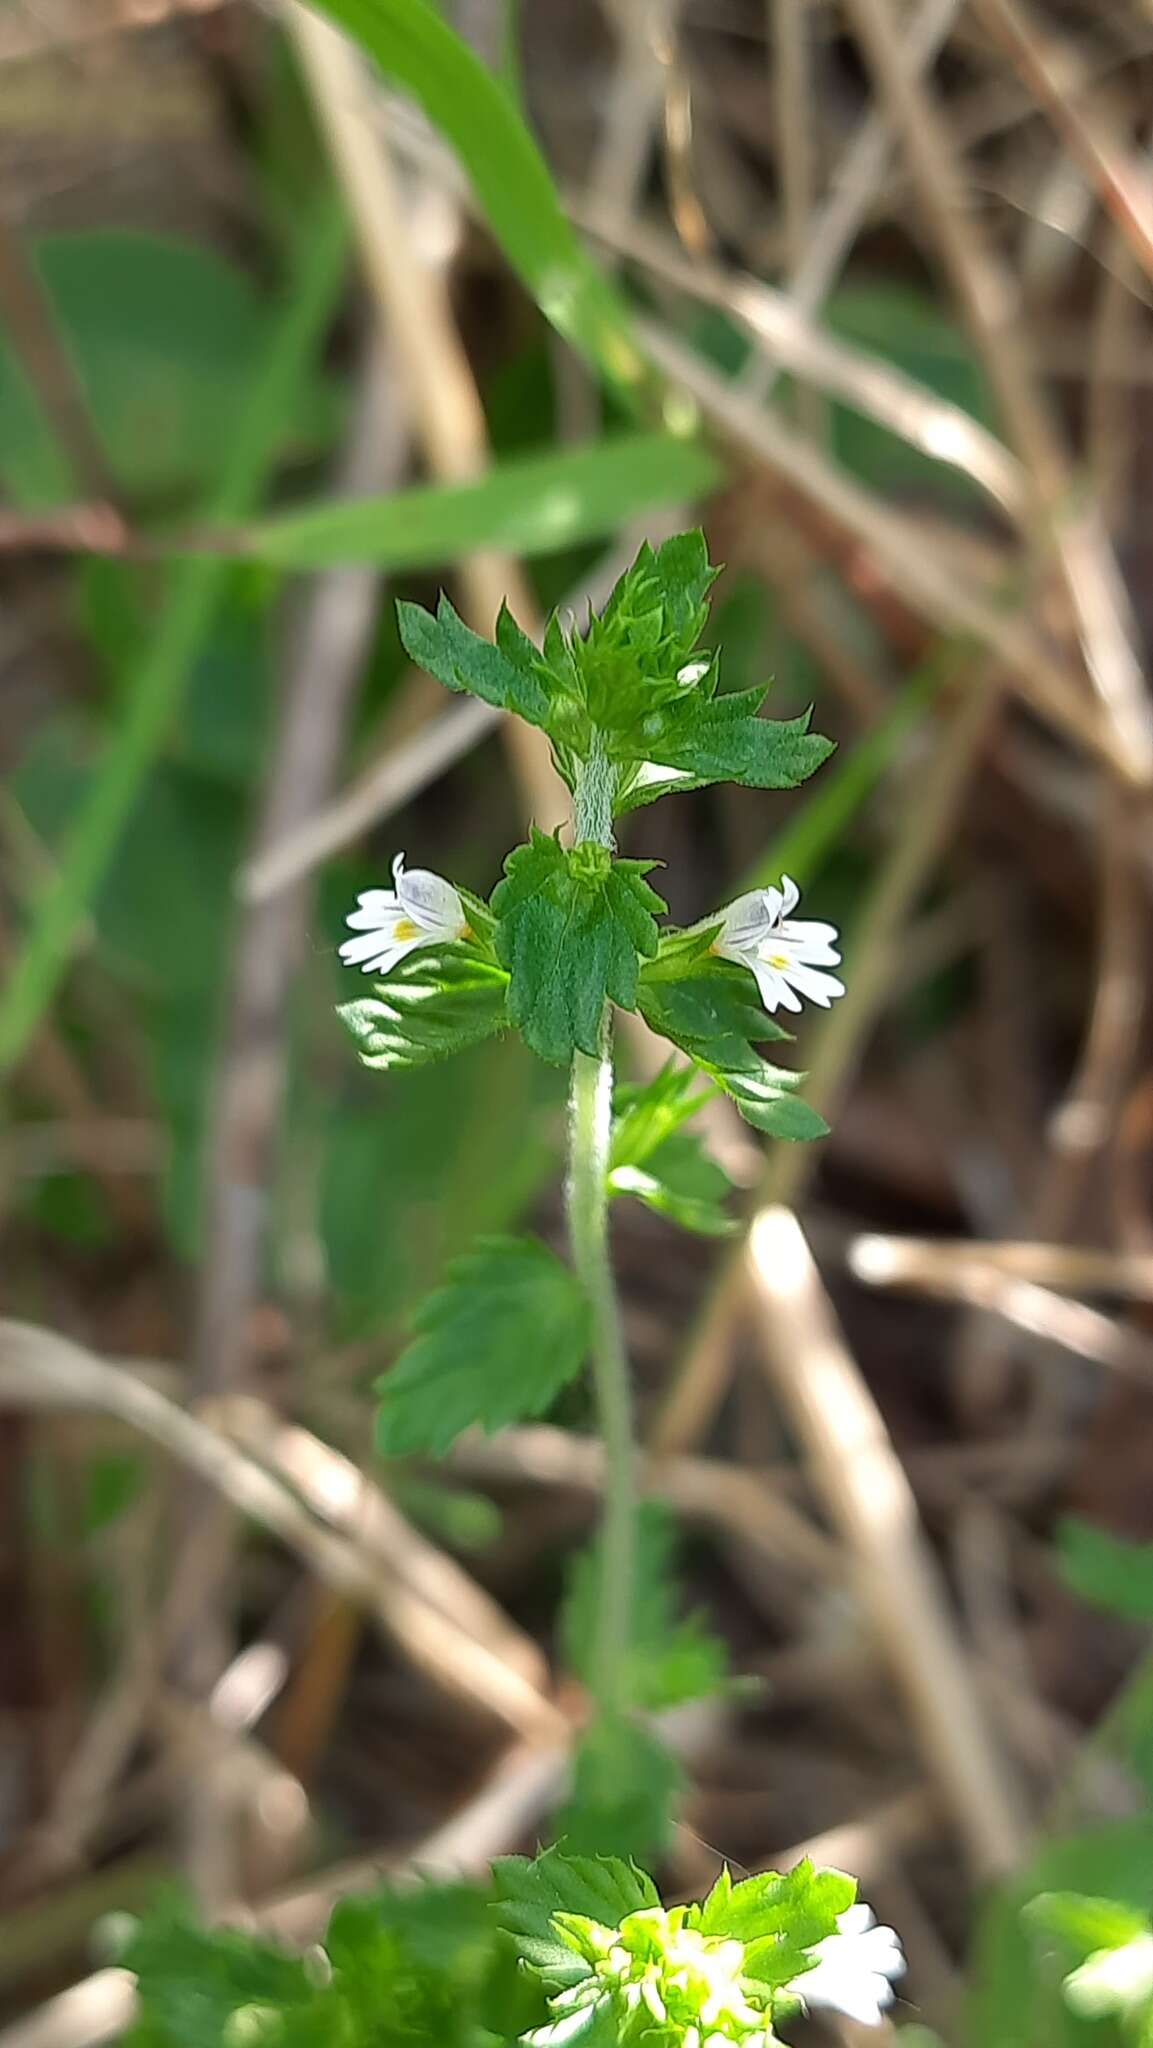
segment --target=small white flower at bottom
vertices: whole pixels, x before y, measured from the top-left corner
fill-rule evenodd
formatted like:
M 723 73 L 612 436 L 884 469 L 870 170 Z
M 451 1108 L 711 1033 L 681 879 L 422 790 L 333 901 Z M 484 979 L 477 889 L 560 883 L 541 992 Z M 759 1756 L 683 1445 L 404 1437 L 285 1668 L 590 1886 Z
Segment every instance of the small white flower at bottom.
M 838 1932 L 815 1944 L 805 1952 L 816 1959 L 814 1967 L 785 1985 L 785 1990 L 809 2007 L 832 2009 L 866 2026 L 880 2026 L 884 2013 L 894 1999 L 893 1981 L 904 1973 L 905 1961 L 899 1940 L 893 1928 L 877 1925 L 871 1908 L 860 1902 L 838 1916 Z
M 420 947 L 448 943 L 464 937 L 468 930 L 465 908 L 460 895 L 448 881 L 425 869 L 405 870 L 403 852 L 393 860 L 394 888 L 369 890 L 358 895 L 358 907 L 345 921 L 358 935 L 342 943 L 338 952 L 345 965 L 360 966 L 365 973 L 387 973 L 408 953 Z
M 780 888 L 771 887 L 746 893 L 731 902 L 721 915 L 721 930 L 712 948 L 717 954 L 749 968 L 755 976 L 764 1007 L 770 1013 L 781 1007 L 799 1013 L 804 998 L 824 1008 L 845 992 L 842 980 L 824 970 L 840 963 L 837 927 L 827 923 L 792 919 L 791 913 L 800 901 L 800 891 L 790 877 L 784 876 Z

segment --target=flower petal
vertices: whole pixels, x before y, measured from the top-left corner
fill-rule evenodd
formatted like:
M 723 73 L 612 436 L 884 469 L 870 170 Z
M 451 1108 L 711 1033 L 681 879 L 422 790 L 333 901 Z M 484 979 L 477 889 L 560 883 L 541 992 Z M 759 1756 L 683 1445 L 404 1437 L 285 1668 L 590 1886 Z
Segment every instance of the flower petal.
M 787 980 L 801 995 L 822 1008 L 828 1008 L 833 1000 L 845 994 L 845 985 L 835 976 L 803 963 L 791 963 L 787 969 L 781 970 L 782 978 Z
M 778 1007 L 799 1013 L 803 1005 L 791 987 L 785 973 L 760 961 L 748 963 L 752 968 L 765 1010 L 772 1014 Z
M 419 934 L 414 938 L 395 940 L 385 933 L 378 931 L 357 936 L 342 943 L 338 950 L 340 959 L 348 966 L 360 965 L 365 973 L 375 972 L 386 974 L 409 953 L 429 941 Z
M 359 907 L 346 918 L 346 924 L 352 929 L 371 930 L 375 929 L 388 930 L 403 914 L 393 891 L 376 890 L 366 892 L 358 899 Z
M 428 870 L 414 869 L 397 875 L 397 894 L 404 911 L 410 919 L 438 937 L 457 938 L 463 932 L 466 922 L 463 902 L 455 888 L 445 879 Z
M 780 915 L 785 918 L 789 916 L 800 900 L 800 891 L 797 884 L 788 876 L 781 876 L 781 902 Z

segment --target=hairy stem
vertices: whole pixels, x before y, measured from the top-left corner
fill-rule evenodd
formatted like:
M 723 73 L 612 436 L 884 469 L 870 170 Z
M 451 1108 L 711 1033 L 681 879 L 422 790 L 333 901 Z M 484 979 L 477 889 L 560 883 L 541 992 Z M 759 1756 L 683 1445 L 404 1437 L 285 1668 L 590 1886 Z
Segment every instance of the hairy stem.
M 611 1714 L 624 1706 L 624 1677 L 631 1640 L 634 1578 L 636 1490 L 631 1388 L 615 1284 L 609 1258 L 607 1177 L 609 1161 L 613 1077 L 610 1010 L 605 1006 L 598 1056 L 575 1052 L 571 1074 L 567 1210 L 573 1262 L 590 1305 L 592 1320 L 592 1371 L 606 1467 L 596 1631 L 590 1684 L 601 1714 Z M 574 821 L 576 840 L 612 845 L 611 771 L 608 763 L 594 756 L 586 765 L 576 788 Z

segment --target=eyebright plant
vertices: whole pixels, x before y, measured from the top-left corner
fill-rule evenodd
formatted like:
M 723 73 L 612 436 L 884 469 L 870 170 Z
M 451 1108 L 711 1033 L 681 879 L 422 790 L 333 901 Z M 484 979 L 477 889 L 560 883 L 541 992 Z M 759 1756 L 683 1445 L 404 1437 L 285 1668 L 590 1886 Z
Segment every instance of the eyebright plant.
M 567 1653 L 595 1708 L 576 1759 L 573 1800 L 562 1821 L 569 1846 L 644 1855 L 660 1848 L 678 1776 L 644 1717 L 723 1683 L 723 1660 L 697 1623 L 677 1623 L 668 1591 L 668 1545 L 636 1499 L 629 1379 L 608 1252 L 610 1203 L 630 1196 L 693 1232 L 724 1233 L 729 1181 L 688 1127 L 702 1103 L 721 1090 L 749 1123 L 772 1138 L 811 1140 L 827 1128 L 798 1092 L 804 1076 L 767 1060 L 764 1045 L 788 1038 L 774 1013 L 828 1005 L 843 993 L 835 927 L 797 918 L 800 894 L 792 879 L 744 894 L 687 930 L 669 926 L 652 877 L 656 862 L 618 853 L 616 821 L 663 796 L 726 780 L 769 790 L 798 786 L 828 757 L 831 743 L 810 731 L 808 715 L 782 722 L 762 716 L 766 688 L 723 692 L 718 654 L 701 648 L 714 572 L 699 531 L 642 548 L 598 616 L 550 620 L 538 649 L 502 608 L 493 644 L 469 630 L 443 595 L 434 615 L 410 603 L 397 606 L 402 641 L 411 657 L 453 691 L 466 691 L 544 731 L 572 801 L 572 817 L 554 832 L 533 827 L 486 902 L 434 871 L 393 860 L 392 884 L 361 893 L 339 956 L 374 979 L 372 992 L 340 1010 L 367 1067 L 389 1072 L 422 1065 L 512 1028 L 537 1056 L 570 1068 L 568 1217 L 571 1265 L 535 1239 L 486 1239 L 450 1267 L 443 1285 L 416 1314 L 413 1340 L 379 1384 L 378 1446 L 385 1455 L 444 1454 L 467 1427 L 494 1429 L 544 1412 L 589 1362 L 607 1464 L 603 1527 L 587 1563 L 578 1566 L 564 1631 Z M 616 1009 L 638 1013 L 670 1052 L 665 1069 L 645 1087 L 613 1087 L 612 1023 Z
M 806 2011 L 825 2008 L 876 2025 L 891 2002 L 904 1964 L 895 1935 L 857 1901 L 855 1880 L 804 1861 L 787 1874 L 764 1873 L 734 1885 L 726 1869 L 702 1904 L 664 1908 L 650 1879 L 632 1863 L 608 1857 L 576 1857 L 554 1847 L 535 1857 L 499 1859 L 487 1884 L 427 1885 L 350 1898 L 336 1906 L 323 1941 L 301 1958 L 240 1930 L 201 1930 L 172 1908 L 155 1913 L 132 1937 L 121 1959 L 138 1975 L 139 2015 L 124 2048 L 508 2048 L 516 2041 L 528 2048 L 642 2048 L 771 2048 L 782 2039 L 776 2029 Z
M 878 2024 L 904 1965 L 895 1933 L 878 1927 L 850 1877 L 808 1863 L 734 1884 L 725 1870 L 703 1903 L 666 1907 L 637 1859 L 659 1853 L 678 1785 L 677 1766 L 655 1735 L 653 1716 L 725 1685 L 724 1652 L 699 1619 L 677 1611 L 668 1518 L 636 1494 L 629 1376 L 608 1252 L 609 1205 L 630 1196 L 691 1231 L 726 1231 L 728 1180 L 687 1126 L 718 1089 L 757 1130 L 785 1140 L 817 1138 L 826 1128 L 798 1093 L 801 1075 L 768 1063 L 761 1047 L 787 1036 L 772 1013 L 828 1004 L 843 992 L 834 927 L 798 919 L 795 883 L 746 893 L 687 931 L 658 924 L 667 907 L 648 878 L 656 863 L 617 854 L 615 820 L 667 794 L 726 780 L 769 790 L 799 785 L 831 751 L 803 719 L 762 718 L 764 689 L 722 693 L 717 655 L 700 649 L 712 576 L 702 535 L 691 532 L 640 553 L 603 610 L 581 627 L 552 618 L 538 650 L 503 611 L 493 645 L 469 631 L 443 597 L 436 614 L 398 607 L 406 650 L 450 689 L 468 691 L 544 730 L 573 803 L 567 830 L 536 830 L 509 855 L 489 902 L 397 854 L 391 884 L 360 895 L 340 958 L 375 978 L 372 993 L 340 1009 L 365 1066 L 390 1073 L 421 1066 L 514 1028 L 538 1056 L 570 1067 L 568 1217 L 571 1264 L 534 1238 L 486 1239 L 458 1261 L 416 1316 L 413 1340 L 381 1382 L 378 1441 L 383 1454 L 442 1453 L 471 1425 L 491 1430 L 544 1411 L 589 1362 L 605 1451 L 605 1511 L 597 1540 L 575 1565 L 560 1628 L 564 1655 L 593 1703 L 554 1848 L 496 1862 L 487 1885 L 425 1886 L 342 1902 L 321 1945 L 299 1958 L 239 1931 L 202 1931 L 174 1912 L 152 1916 L 124 1956 L 141 1990 L 133 2048 L 470 2048 L 626 2048 L 772 2048 L 789 2019 L 820 2006 Z M 648 1085 L 613 1088 L 613 1008 L 637 1012 L 670 1049 L 668 1063 Z

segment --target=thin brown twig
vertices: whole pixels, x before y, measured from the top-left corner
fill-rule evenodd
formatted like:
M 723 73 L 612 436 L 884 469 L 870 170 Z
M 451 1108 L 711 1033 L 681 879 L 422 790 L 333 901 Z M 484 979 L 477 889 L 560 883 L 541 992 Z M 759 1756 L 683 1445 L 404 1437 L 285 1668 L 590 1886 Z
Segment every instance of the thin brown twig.
M 1022 0 L 975 0 L 976 8 L 1039 105 L 1043 107 L 1076 163 L 1080 166 L 1141 267 L 1153 278 L 1153 188 L 1150 184 L 1148 162 L 1127 145 L 1101 112 L 1086 105 L 1082 97 L 1068 89 L 1080 70 L 1080 54 L 1065 48 L 1050 32 L 1042 30 Z
M 977 345 L 1003 417 L 1005 433 L 1026 467 L 1032 493 L 1035 536 L 1041 555 L 1055 551 L 1079 631 L 1086 666 L 1122 754 L 1130 761 L 1133 780 L 1145 786 L 1153 776 L 1153 723 L 1126 592 L 1112 550 L 1091 507 L 1076 508 L 1065 451 L 1035 379 L 1017 317 L 1016 293 L 999 259 L 980 234 L 973 220 L 943 112 L 910 60 L 906 39 L 890 0 L 847 0 L 848 13 L 907 156 L 917 198 Z
M 456 202 L 426 183 L 419 195 L 402 196 L 388 139 L 378 130 L 376 97 L 361 55 L 329 23 L 294 3 L 288 18 L 356 231 L 365 273 L 385 331 L 391 339 L 412 407 L 414 431 L 434 475 L 449 482 L 476 477 L 489 465 L 487 428 L 478 389 L 452 313 L 445 258 L 455 243 Z M 466 615 L 479 632 L 490 632 L 505 601 L 528 633 L 536 631 L 535 605 L 519 564 L 502 552 L 483 549 L 464 557 L 459 568 Z M 530 814 L 548 829 L 567 814 L 567 795 L 552 763 L 546 735 L 517 719 L 501 720 L 500 730 Z M 419 234 L 421 205 L 436 212 L 423 246 Z
M 1012 1869 L 1020 1859 L 1025 1837 L 1016 1788 L 991 1739 L 917 1514 L 916 1503 L 885 1426 L 843 1336 L 796 1217 L 781 1205 L 760 1210 L 748 1241 L 748 1258 L 766 1367 L 811 1462 L 814 1481 L 851 1552 L 861 1596 L 900 1686 L 933 1776 L 939 1781 L 976 1870 L 987 1875 Z
M 850 1240 L 847 1261 L 852 1272 L 868 1285 L 947 1288 L 968 1273 L 993 1273 L 1029 1281 L 1038 1286 L 1069 1294 L 1098 1293 L 1153 1302 L 1153 1256 L 1137 1252 L 1102 1250 L 1082 1245 L 1040 1242 L 921 1239 L 865 1232 Z
M 861 930 L 850 945 L 846 995 L 823 1023 L 810 1065 L 806 1096 L 827 1117 L 836 1107 L 889 991 L 892 961 L 901 929 L 946 839 L 996 705 L 996 684 L 986 675 L 971 681 L 968 698 L 939 735 L 932 759 L 922 770 L 900 832 L 876 883 Z M 748 1287 L 742 1246 L 730 1254 L 675 1376 L 650 1438 L 655 1450 L 664 1453 L 679 1452 L 698 1440 L 722 1396 L 730 1369 L 734 1332 L 748 1305 Z M 795 1205 L 815 1164 L 812 1147 L 778 1145 L 768 1158 L 758 1204 Z
M 242 1447 L 179 1407 L 141 1377 L 47 1330 L 3 1319 L 0 1323 L 0 1404 L 93 1411 L 117 1417 L 160 1445 L 182 1465 L 213 1486 L 234 1508 L 271 1530 L 326 1582 L 362 1603 L 390 1635 L 395 1635 L 418 1663 L 451 1689 L 472 1700 L 524 1734 L 557 1738 L 564 1718 L 542 1693 L 445 1610 L 430 1604 L 426 1585 L 415 1586 L 401 1575 L 395 1532 L 387 1558 L 309 1510 L 282 1478 Z
M 787 294 L 742 271 L 719 269 L 703 261 L 687 262 L 659 231 L 632 221 L 602 229 L 590 218 L 586 225 L 616 250 L 692 297 L 723 308 L 749 330 L 770 360 L 828 396 L 841 398 L 862 415 L 873 418 L 913 446 L 968 475 L 1003 510 L 1020 519 L 1025 507 L 1025 481 L 1019 462 L 999 440 L 966 412 L 879 356 L 843 342 L 807 317 Z
M 740 391 L 677 337 L 648 320 L 637 323 L 647 353 L 695 398 L 712 427 L 746 457 L 752 457 L 797 490 L 862 545 L 872 567 L 910 605 L 940 630 L 971 638 L 1004 665 L 1021 696 L 1047 723 L 1106 763 L 1127 783 L 1144 790 L 1150 785 L 1147 773 L 1100 715 L 1096 705 L 1018 611 L 997 604 L 950 563 L 922 529 L 862 488 L 819 449 L 792 431 L 770 412 L 751 407 Z
M 196 1306 L 194 1383 L 202 1399 L 243 1386 L 250 1357 L 252 1320 L 265 1284 L 268 1227 L 287 1068 L 292 984 L 304 943 L 310 895 L 306 878 L 268 903 L 244 905 L 235 930 L 224 1033 L 216 1071 L 204 1176 L 205 1241 Z M 256 855 L 311 819 L 330 797 L 377 607 L 378 579 L 373 570 L 343 567 L 314 579 L 299 608 L 287 649 L 267 779 L 255 832 Z M 197 1559 L 195 1585 L 185 1580 L 189 1603 L 176 1642 L 174 1677 L 192 1699 L 206 1700 L 230 1654 L 231 1518 L 212 1489 L 188 1483 L 178 1547 Z M 384 357 L 371 350 L 337 489 L 351 496 L 399 477 L 407 448 Z M 214 1774 L 207 1764 L 186 1814 L 189 1864 L 202 1895 L 218 1902 L 236 1890 L 226 1817 L 213 1809 Z

